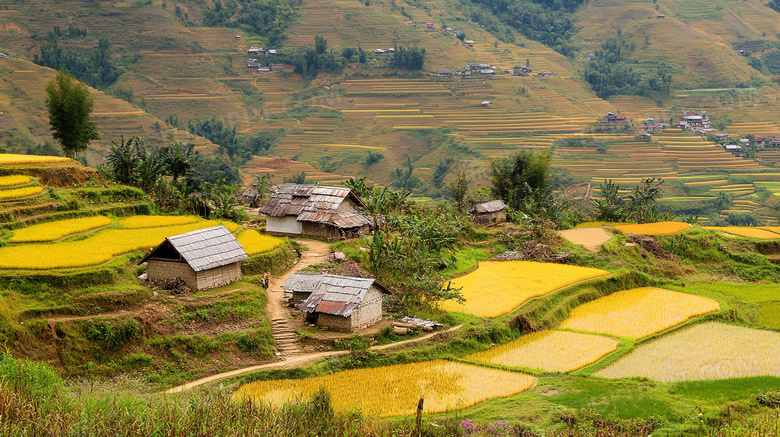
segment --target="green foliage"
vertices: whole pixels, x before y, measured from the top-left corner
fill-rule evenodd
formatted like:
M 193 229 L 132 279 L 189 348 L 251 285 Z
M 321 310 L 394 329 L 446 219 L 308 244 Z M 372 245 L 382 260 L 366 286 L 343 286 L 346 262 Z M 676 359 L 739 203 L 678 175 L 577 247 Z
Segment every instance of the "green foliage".
M 635 44 L 626 42 L 619 30 L 617 38 L 608 38 L 595 53 L 595 57 L 591 58 L 583 73 L 583 77 L 598 96 L 604 99 L 617 94 L 631 94 L 639 82 L 639 77 L 627 63 L 627 57 L 635 48 Z
M 55 371 L 45 364 L 32 361 L 25 359 L 14 359 L 12 355 L 6 351 L 0 355 L 0 384 L 6 388 L 11 388 L 16 392 L 21 394 L 38 395 L 63 386 L 63 381 Z
M 594 220 L 610 222 L 623 222 L 627 221 L 639 223 L 647 223 L 670 220 L 673 216 L 670 209 L 663 213 L 658 210 L 657 202 L 663 195 L 663 178 L 642 178 L 640 184 L 631 189 L 631 193 L 627 195 L 620 194 L 620 185 L 614 183 L 611 179 L 605 181 L 600 187 L 601 197 L 593 199 L 591 203 L 595 207 Z
M 464 4 L 463 13 L 486 27 L 486 29 L 503 41 L 514 42 L 506 27 L 510 27 L 531 39 L 542 43 L 567 56 L 572 56 L 575 48 L 569 43 L 576 29 L 572 20 L 574 11 L 585 1 L 581 0 L 521 0 L 517 1 L 501 0 L 473 0 Z
M 308 79 L 316 78 L 319 72 L 327 72 L 340 73 L 348 60 L 347 55 L 351 58 L 352 52 L 342 50 L 340 54 L 332 50 L 327 50 L 327 41 L 321 35 L 315 35 L 315 47 L 308 46 L 299 48 L 286 56 L 287 62 L 293 65 L 295 72 L 301 74 Z
M 769 0 L 768 4 L 767 5 L 773 9 L 778 12 L 780 12 L 780 0 Z
M 735 226 L 758 226 L 758 219 L 749 212 L 729 212 L 728 216 L 726 220 L 730 225 Z
M 491 166 L 493 190 L 493 195 L 504 201 L 507 205 L 516 210 L 522 210 L 527 202 L 534 198 L 541 200 L 547 193 L 551 153 L 538 153 L 531 151 L 523 150 L 507 158 L 492 161 Z
M 285 31 L 294 21 L 298 17 L 299 13 L 292 2 L 284 0 L 229 0 L 225 3 L 218 1 L 213 3 L 214 9 L 206 8 L 203 12 L 203 25 L 208 26 L 239 28 L 266 38 L 269 46 L 273 47 L 281 44 L 285 37 Z
M 225 152 L 232 158 L 236 156 L 239 148 L 239 142 L 236 136 L 236 130 L 235 126 L 231 127 L 221 118 L 215 115 L 210 119 L 202 119 L 198 118 L 189 121 L 188 126 L 189 132 L 206 138 L 220 147 L 220 150 Z
M 425 48 L 421 48 L 416 46 L 410 48 L 396 45 L 393 54 L 393 67 L 400 69 L 417 70 L 423 70 L 426 54 Z
M 450 194 L 457 208 L 461 211 L 465 211 L 466 207 L 466 201 L 471 181 L 465 169 L 461 169 L 456 172 L 456 177 L 449 185 Z
M 113 324 L 109 319 L 103 318 L 97 318 L 90 320 L 83 320 L 79 322 L 84 332 L 85 337 L 89 340 L 98 341 L 103 343 L 110 349 L 114 350 L 118 349 L 141 333 L 141 326 L 135 319 L 125 319 Z
M 37 64 L 57 70 L 69 70 L 75 77 L 93 87 L 103 89 L 107 88 L 117 80 L 122 73 L 113 60 L 109 52 L 110 44 L 107 39 L 99 39 L 97 48 L 84 54 L 79 54 L 72 52 L 64 52 L 59 45 L 59 37 L 54 33 L 50 33 L 51 43 L 45 43 L 40 47 L 41 55 L 35 55 L 33 61 Z
M 67 70 L 60 70 L 52 81 L 48 84 L 46 89 L 47 95 L 46 104 L 49 114 L 49 121 L 53 137 L 60 142 L 63 152 L 67 157 L 74 158 L 77 153 L 83 151 L 91 141 L 99 138 L 96 123 L 89 118 L 95 104 L 87 88 L 76 80 Z

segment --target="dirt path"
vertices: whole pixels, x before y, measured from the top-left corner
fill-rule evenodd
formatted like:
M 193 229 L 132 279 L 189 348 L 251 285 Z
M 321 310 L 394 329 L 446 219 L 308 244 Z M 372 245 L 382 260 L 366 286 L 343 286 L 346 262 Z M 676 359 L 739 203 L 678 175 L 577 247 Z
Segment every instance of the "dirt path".
M 167 394 L 179 393 L 204 384 L 222 379 L 260 370 L 268 370 L 299 367 L 327 357 L 350 354 L 350 351 L 328 351 L 301 355 L 282 361 L 249 367 L 235 370 L 207 377 L 179 386 L 170 389 L 164 392 Z M 420 337 L 379 346 L 373 346 L 368 349 L 372 351 L 384 350 L 407 344 L 426 340 L 431 338 L 440 333 L 452 332 L 459 329 L 464 325 L 458 325 L 445 331 L 431 333 Z
M 599 250 L 599 246 L 609 240 L 612 237 L 602 228 L 596 227 L 594 228 L 583 228 L 560 231 L 559 234 L 572 243 L 582 245 L 589 251 L 596 252 Z
M 291 274 L 312 265 L 324 262 L 330 252 L 330 246 L 324 242 L 308 241 L 301 241 L 300 243 L 310 250 L 302 252 L 302 258 L 290 269 L 283 275 L 270 278 L 268 290 L 268 302 L 267 306 L 268 316 L 271 322 L 272 333 L 279 352 L 284 359 L 300 355 L 303 351 L 296 330 L 300 325 L 300 321 L 294 320 L 290 317 L 290 311 L 285 305 L 282 286 Z

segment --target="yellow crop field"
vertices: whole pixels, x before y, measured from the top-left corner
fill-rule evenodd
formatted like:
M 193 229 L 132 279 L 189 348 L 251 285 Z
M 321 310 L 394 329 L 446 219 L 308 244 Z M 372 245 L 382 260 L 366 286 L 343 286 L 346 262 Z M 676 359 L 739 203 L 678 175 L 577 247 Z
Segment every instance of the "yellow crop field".
M 461 363 L 439 360 L 383 367 L 349 370 L 314 378 L 291 380 L 273 380 L 253 382 L 240 387 L 233 397 L 240 400 L 248 398 L 278 406 L 302 397 L 307 399 L 322 386 L 331 394 L 334 408 L 338 411 L 360 410 L 365 416 L 384 417 L 414 414 L 420 396 L 425 396 L 424 409 L 425 414 L 438 413 L 470 407 L 489 398 L 510 396 L 528 389 L 535 383 L 535 378 L 528 375 Z
M 282 240 L 271 236 L 263 235 L 254 230 L 246 230 L 238 237 L 238 241 L 242 246 L 249 256 L 270 251 L 274 249 L 282 244 Z
M 8 241 L 11 243 L 20 243 L 43 242 L 54 241 L 69 235 L 83 232 L 112 224 L 112 222 L 109 218 L 102 216 L 95 216 L 44 223 L 31 226 L 13 231 L 14 235 Z
M 15 164 L 25 164 L 48 163 L 68 162 L 72 161 L 71 159 L 62 157 L 50 156 L 25 155 L 19 154 L 0 154 L 0 165 Z
M 0 177 L 0 187 L 9 187 L 26 184 L 30 182 L 31 178 L 27 176 L 21 175 L 12 175 L 8 176 L 4 176 Z
M 569 317 L 559 328 L 614 335 L 622 337 L 641 338 L 681 324 L 693 317 L 720 310 L 718 301 L 695 295 L 657 288 L 643 287 L 618 292 L 581 305 L 572 311 Z
M 780 333 L 713 322 L 707 322 L 679 331 L 639 346 L 631 353 L 596 373 L 597 376 L 610 378 L 643 377 L 666 382 L 724 379 L 757 376 L 780 376 Z
M 526 335 L 512 342 L 464 357 L 471 360 L 516 367 L 523 367 L 552 372 L 569 372 L 584 367 L 597 361 L 606 355 L 617 350 L 618 340 L 602 336 L 562 331 L 551 331 L 547 330 Z
M 722 231 L 731 234 L 760 239 L 775 239 L 780 238 L 780 234 L 771 231 L 772 228 L 736 227 L 738 226 L 724 227 L 716 227 L 710 226 L 703 229 Z
M 495 317 L 508 313 L 532 298 L 544 295 L 563 287 L 588 279 L 607 275 L 610 273 L 599 269 L 576 266 L 526 261 L 486 261 L 480 263 L 478 269 L 462 277 L 452 280 L 453 287 L 462 287 L 462 292 L 466 300 L 465 304 L 448 301 L 441 305 L 446 311 L 459 311 L 485 317 Z
M 629 233 L 645 235 L 666 235 L 678 233 L 689 229 L 691 227 L 687 223 L 679 222 L 660 222 L 656 223 L 614 225 L 615 228 L 625 233 Z
M 198 229 L 224 224 L 229 229 L 237 229 L 238 225 L 227 222 L 221 223 L 214 221 L 203 221 L 192 224 L 144 229 L 107 229 L 83 240 L 62 242 L 52 244 L 38 243 L 0 247 L 0 269 L 19 269 L 28 270 L 74 268 L 101 264 L 109 261 L 117 256 L 138 250 L 148 250 L 159 244 L 167 237 L 184 233 Z
M 41 193 L 43 191 L 43 187 L 39 186 L 30 187 L 18 188 L 12 189 L 0 190 L 0 200 L 8 200 L 22 198 L 27 197 Z
M 190 216 L 160 216 L 138 215 L 121 219 L 119 222 L 122 227 L 129 229 L 149 228 L 153 227 L 170 226 L 194 223 L 200 220 L 200 217 Z

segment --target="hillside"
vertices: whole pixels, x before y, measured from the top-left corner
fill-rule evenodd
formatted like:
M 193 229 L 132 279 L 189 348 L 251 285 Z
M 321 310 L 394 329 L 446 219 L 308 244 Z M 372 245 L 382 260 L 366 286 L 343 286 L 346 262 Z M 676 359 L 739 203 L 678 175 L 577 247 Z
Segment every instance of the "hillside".
M 712 142 L 686 146 L 697 137 L 670 131 L 665 138 L 655 135 L 648 145 L 634 141 L 647 117 L 674 124 L 684 110 L 707 111 L 715 127 L 736 137 L 780 135 L 776 111 L 780 87 L 748 65 L 749 58 L 737 54 L 735 47 L 753 41 L 777 42 L 779 14 L 759 2 L 716 2 L 702 9 L 685 2 L 590 1 L 574 13 L 578 29 L 572 41 L 579 54 L 570 59 L 514 30 L 511 43 L 502 41 L 450 2 L 374 2 L 306 0 L 295 4 L 296 14 L 278 48 L 285 54 L 313 44 L 316 34 L 324 37 L 330 50 L 359 47 L 368 52 L 367 63 L 349 62 L 341 74 L 322 72 L 314 79 L 294 73 L 289 65 L 256 75 L 247 65 L 249 46 L 269 47 L 270 36 L 251 33 L 244 28 L 209 27 L 201 25 L 214 6 L 195 2 L 168 3 L 152 1 L 143 4 L 68 2 L 74 13 L 65 15 L 48 2 L 25 3 L 1 13 L 3 48 L 13 56 L 3 60 L 6 95 L 26 95 L 5 101 L 14 126 L 8 145 L 49 140 L 42 103 L 43 87 L 52 72 L 14 57 L 33 59 L 55 25 L 60 27 L 59 45 L 65 50 L 92 51 L 100 38 L 108 38 L 113 59 L 123 72 L 107 91 L 131 100 L 131 104 L 96 91 L 96 118 L 103 136 L 93 147 L 103 150 L 121 135 L 141 135 L 156 145 L 190 137 L 201 150 L 217 153 L 210 141 L 185 134 L 189 122 L 215 117 L 234 127 L 239 143 L 262 131 L 279 139 L 271 149 L 240 163 L 243 183 L 250 184 L 254 173 L 270 173 L 276 183 L 305 172 L 307 180 L 335 184 L 351 176 L 368 175 L 373 182 L 408 187 L 419 193 L 438 196 L 457 167 L 467 168 L 476 186 L 489 185 L 489 160 L 505 157 L 520 149 L 546 150 L 561 140 L 590 138 L 605 145 L 606 153 L 563 145 L 555 149 L 554 165 L 572 175 L 574 184 L 598 183 L 609 177 L 629 186 L 641 177 L 656 176 L 667 178 L 667 197 L 691 197 L 680 211 L 714 219 L 727 217 L 728 211 L 703 206 L 725 186 L 751 183 L 756 191 L 735 190 L 734 196 L 768 224 L 776 219 L 772 165 L 780 160 L 775 150 L 757 151 L 758 161 L 729 155 Z M 589 60 L 582 58 L 618 30 L 636 47 L 628 61 L 643 75 L 661 60 L 671 67 L 673 89 L 668 97 L 615 96 L 601 100 L 579 76 Z M 398 72 L 388 66 L 393 55 L 372 53 L 398 45 L 426 48 L 425 72 Z M 438 77 L 432 74 L 443 68 L 453 72 L 470 64 L 488 64 L 501 71 L 527 65 L 534 71 L 528 76 Z M 632 118 L 629 130 L 604 132 L 598 118 L 611 111 Z M 701 179 L 725 181 L 709 192 L 687 189 L 685 183 Z M 463 42 L 443 26 L 451 26 L 464 34 Z M 134 32 L 112 32 L 119 26 L 133 26 Z M 101 159 L 93 152 L 90 163 Z

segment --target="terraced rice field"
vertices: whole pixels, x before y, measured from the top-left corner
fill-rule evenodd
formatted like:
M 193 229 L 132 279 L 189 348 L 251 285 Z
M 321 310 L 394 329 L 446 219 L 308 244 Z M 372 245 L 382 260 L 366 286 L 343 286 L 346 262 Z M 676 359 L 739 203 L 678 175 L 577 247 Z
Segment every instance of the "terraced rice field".
M 74 241 L 65 241 L 52 244 L 31 243 L 27 244 L 10 245 L 0 248 L 0 269 L 37 270 L 76 268 L 106 263 L 117 256 L 139 250 L 148 250 L 160 244 L 166 237 L 221 224 L 225 225 L 231 232 L 236 232 L 240 226 L 229 222 L 222 223 L 214 221 L 200 221 L 190 224 L 150 228 L 128 229 L 106 229 L 86 238 Z
M 709 322 L 696 325 L 640 345 L 628 355 L 618 360 L 613 364 L 595 373 L 596 376 L 611 378 L 644 377 L 659 381 L 668 382 L 724 379 L 757 376 L 780 376 L 780 333 L 736 326 L 713 322 Z
M 704 229 L 713 230 L 746 237 L 761 239 L 776 239 L 780 238 L 780 234 L 767 230 L 773 228 L 768 228 L 740 227 L 732 226 L 730 227 L 704 227 Z
M 12 154 L 0 154 L 0 165 L 27 164 L 35 164 L 58 163 L 73 162 L 71 159 L 62 157 L 30 155 Z
M 386 417 L 414 414 L 420 395 L 425 397 L 424 414 L 440 413 L 469 407 L 490 398 L 510 396 L 526 390 L 535 383 L 535 378 L 528 375 L 466 364 L 439 360 L 382 367 L 342 371 L 324 376 L 304 379 L 258 381 L 241 386 L 233 396 L 237 400 L 251 399 L 259 402 L 268 403 L 276 407 L 310 397 L 322 387 L 330 393 L 334 409 L 340 412 L 358 410 L 368 417 Z
M 606 271 L 592 268 L 526 261 L 485 261 L 480 263 L 476 271 L 452 280 L 453 287 L 462 287 L 461 291 L 466 300 L 465 304 L 448 301 L 441 305 L 444 310 L 463 312 L 483 317 L 496 317 L 510 312 L 532 298 L 544 295 L 566 286 L 585 280 L 608 275 Z
M 10 200 L 14 200 L 32 196 L 39 194 L 43 192 L 43 187 L 39 186 L 32 186 L 34 187 L 11 188 L 0 190 L 0 201 Z
M 151 228 L 156 227 L 180 225 L 194 223 L 202 220 L 198 217 L 192 216 L 161 216 L 137 215 L 121 219 L 119 223 L 123 228 L 130 229 Z
M 283 240 L 279 238 L 261 234 L 254 230 L 245 230 L 239 235 L 237 239 L 247 253 L 250 256 L 271 251 L 282 244 Z
M 645 287 L 621 291 L 584 304 L 574 309 L 567 320 L 561 324 L 560 329 L 567 329 L 639 339 L 665 330 L 681 324 L 694 317 L 719 310 L 719 302 L 705 297 L 658 288 Z
M 0 177 L 0 188 L 4 188 L 13 187 L 30 183 L 32 179 L 30 177 L 22 175 L 12 175 L 8 176 L 4 176 Z
M 107 226 L 113 223 L 109 218 L 102 216 L 95 216 L 50 222 L 33 225 L 25 228 L 18 229 L 13 231 L 13 236 L 7 241 L 10 243 L 48 242 L 58 240 L 66 236 L 79 233 L 98 228 Z
M 254 157 L 243 166 L 242 179 L 246 187 L 252 184 L 254 174 L 270 174 L 273 178 L 274 183 L 281 183 L 286 179 L 298 174 L 304 172 L 307 180 L 325 184 L 339 184 L 348 179 L 348 177 L 336 174 L 324 172 L 319 170 L 307 163 L 298 161 L 294 161 L 286 158 L 270 157 Z
M 513 367 L 520 367 L 540 370 L 550 372 L 570 372 L 594 363 L 608 354 L 617 350 L 618 341 L 607 337 L 562 331 L 542 331 L 528 334 L 512 342 L 464 357 L 465 359 Z
M 675 234 L 690 229 L 690 225 L 682 222 L 656 222 L 658 223 L 636 224 L 624 224 L 614 225 L 615 228 L 625 233 L 629 233 L 645 235 L 666 235 Z

